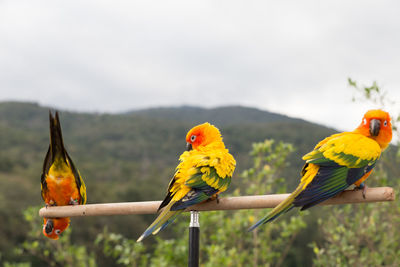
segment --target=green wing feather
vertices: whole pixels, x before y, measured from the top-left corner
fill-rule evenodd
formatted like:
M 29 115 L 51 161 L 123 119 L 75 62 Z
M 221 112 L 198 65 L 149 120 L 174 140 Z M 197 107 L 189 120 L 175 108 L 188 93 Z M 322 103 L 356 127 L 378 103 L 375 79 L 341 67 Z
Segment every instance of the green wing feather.
M 217 190 L 221 192 L 225 191 L 230 184 L 231 180 L 231 176 L 227 176 L 223 178 L 220 177 L 214 167 L 204 166 L 203 167 L 199 167 L 197 168 L 198 172 L 194 175 L 193 176 L 186 180 L 185 184 L 190 187 L 195 189 L 198 188 L 205 188 L 210 187 Z

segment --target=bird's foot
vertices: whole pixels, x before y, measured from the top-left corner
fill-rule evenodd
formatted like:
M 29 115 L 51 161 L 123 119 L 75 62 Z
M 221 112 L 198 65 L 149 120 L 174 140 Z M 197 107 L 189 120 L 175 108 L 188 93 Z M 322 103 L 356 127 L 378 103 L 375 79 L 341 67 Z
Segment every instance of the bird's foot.
M 77 199 L 73 199 L 71 196 L 69 203 L 67 204 L 72 205 L 78 205 L 79 204 Z
M 366 195 L 367 185 L 366 187 L 365 183 L 361 183 L 360 185 L 354 188 L 354 190 L 362 190 L 363 199 L 366 199 Z
M 207 202 L 214 201 L 215 199 L 218 205 L 219 203 L 219 196 L 220 195 L 216 194 L 212 196 L 208 199 L 207 198 Z
M 46 202 L 45 205 L 46 208 L 50 206 L 57 206 L 56 202 L 54 200 L 50 200 L 47 204 Z
M 364 187 L 362 189 L 362 194 L 364 199 L 366 199 L 366 193 L 367 187 L 365 184 Z

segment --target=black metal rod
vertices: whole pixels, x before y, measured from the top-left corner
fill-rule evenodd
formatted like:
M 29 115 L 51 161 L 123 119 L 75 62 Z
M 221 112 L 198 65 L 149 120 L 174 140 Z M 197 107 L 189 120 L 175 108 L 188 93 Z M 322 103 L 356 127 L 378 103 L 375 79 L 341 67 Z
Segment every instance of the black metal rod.
M 199 265 L 199 235 L 200 231 L 199 216 L 199 212 L 197 211 L 191 211 L 191 218 L 189 228 L 189 253 L 188 266 L 191 267 L 198 267 Z

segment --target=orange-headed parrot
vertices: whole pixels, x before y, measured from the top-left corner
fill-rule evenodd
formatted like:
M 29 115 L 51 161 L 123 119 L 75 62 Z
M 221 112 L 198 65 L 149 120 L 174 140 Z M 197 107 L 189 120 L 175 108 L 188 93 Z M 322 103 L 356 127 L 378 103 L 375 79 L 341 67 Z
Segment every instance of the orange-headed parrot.
M 43 172 L 41 178 L 41 193 L 46 206 L 58 206 L 84 204 L 86 203 L 86 188 L 83 180 L 64 147 L 58 112 L 55 113 L 55 118 L 50 111 L 49 113 L 50 125 L 50 144 L 43 165 Z M 70 220 L 69 218 L 58 218 L 50 219 L 44 218 L 44 223 L 43 232 L 45 236 L 54 239 L 58 239 L 60 234 L 69 226 Z
M 370 110 L 364 116 L 360 124 L 354 131 L 335 134 L 326 138 L 317 144 L 313 151 L 302 157 L 306 162 L 301 173 L 302 177 L 300 183 L 294 192 L 276 207 L 267 215 L 250 228 L 250 231 L 262 224 L 272 221 L 282 214 L 288 211 L 294 207 L 301 207 L 301 211 L 307 209 L 337 195 L 353 184 L 358 188 L 363 190 L 363 195 L 365 199 L 365 188 L 364 181 L 371 173 L 382 152 L 389 144 L 392 138 L 392 129 L 390 116 L 387 112 L 380 110 Z
M 170 223 L 182 212 L 188 207 L 207 200 L 216 198 L 219 193 L 225 191 L 229 185 L 237 162 L 225 147 L 219 130 L 214 126 L 208 123 L 204 123 L 193 128 L 186 135 L 187 149 L 180 157 L 180 162 L 176 169 L 175 174 L 169 184 L 166 197 L 160 205 L 159 210 L 163 209 L 157 218 L 137 240 L 139 242 L 152 233 L 156 234 Z

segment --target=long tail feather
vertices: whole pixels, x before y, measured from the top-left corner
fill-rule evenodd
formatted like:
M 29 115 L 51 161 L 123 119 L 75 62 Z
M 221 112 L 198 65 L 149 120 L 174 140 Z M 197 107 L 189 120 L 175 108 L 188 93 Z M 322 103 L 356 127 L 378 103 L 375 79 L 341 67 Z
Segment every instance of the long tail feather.
M 162 211 L 158 217 L 155 220 L 146 230 L 138 239 L 137 242 L 141 242 L 142 240 L 148 236 L 153 233 L 155 234 L 159 232 L 159 231 L 163 229 L 176 218 L 177 215 L 183 211 L 183 210 L 172 211 L 170 210 L 172 206 L 172 205 L 176 203 L 172 200 Z
M 172 216 L 157 229 L 151 234 L 155 235 L 156 235 L 156 234 L 164 229 L 176 219 L 181 212 L 183 212 L 183 210 L 179 210 L 177 211 L 173 211 L 174 213 Z
M 50 146 L 52 154 L 52 162 L 54 162 L 56 158 L 60 157 L 64 160 L 65 164 L 67 162 L 66 158 L 61 129 L 58 113 L 59 112 L 56 112 L 54 117 L 51 112 L 50 110 L 49 114 L 50 124 Z
M 269 213 L 255 224 L 248 229 L 248 231 L 251 231 L 261 225 L 269 222 L 274 220 L 282 214 L 289 211 L 290 210 L 294 207 L 293 204 L 294 199 L 303 191 L 303 183 L 300 183 L 300 184 L 292 194 L 291 194 L 282 202 L 277 206 Z

